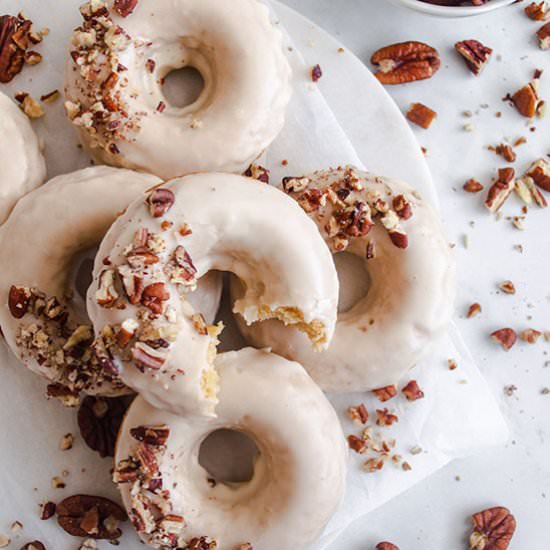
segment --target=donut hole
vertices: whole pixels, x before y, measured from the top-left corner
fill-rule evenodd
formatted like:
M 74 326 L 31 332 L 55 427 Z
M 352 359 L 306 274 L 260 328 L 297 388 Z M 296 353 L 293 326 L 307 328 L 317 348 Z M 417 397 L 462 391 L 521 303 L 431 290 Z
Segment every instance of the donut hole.
M 93 251 L 88 251 L 80 256 L 75 263 L 74 272 L 74 280 L 73 284 L 75 292 L 85 301 L 87 291 L 93 280 L 93 271 L 95 250 Z
M 368 260 L 350 252 L 340 252 L 333 255 L 340 285 L 339 288 L 338 313 L 343 313 L 349 311 L 360 301 L 366 297 L 370 289 L 372 280 L 368 268 Z
M 245 483 L 250 481 L 254 474 L 255 463 L 260 454 L 257 444 L 249 435 L 241 431 L 225 428 L 221 428 L 210 433 L 202 442 L 199 449 L 198 461 L 201 467 L 207 472 L 209 482 L 213 485 L 219 483 L 229 484 L 234 483 Z
M 179 108 L 184 108 L 196 102 L 201 95 L 205 86 L 205 82 L 200 72 L 195 68 L 191 66 L 187 66 L 170 71 L 163 79 L 162 90 L 167 101 L 171 106 Z

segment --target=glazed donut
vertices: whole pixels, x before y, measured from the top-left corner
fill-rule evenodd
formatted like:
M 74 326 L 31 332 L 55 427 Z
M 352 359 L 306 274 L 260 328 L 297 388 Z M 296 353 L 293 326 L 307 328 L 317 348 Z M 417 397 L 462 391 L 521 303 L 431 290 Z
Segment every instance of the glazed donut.
M 42 154 L 38 139 L 28 119 L 12 100 L 0 91 L 0 158 L 3 159 L 0 174 L 0 224 L 5 221 L 18 199 L 44 182 L 46 175 L 45 161 Z
M 140 0 L 130 14 L 120 6 L 129 2 L 93 0 L 81 8 L 85 22 L 73 34 L 71 55 L 67 64 L 65 90 L 67 114 L 79 130 L 82 142 L 89 148 L 96 159 L 108 164 L 146 171 L 167 179 L 199 171 L 222 171 L 242 173 L 250 164 L 275 138 L 283 126 L 286 107 L 291 96 L 290 67 L 282 49 L 282 35 L 270 22 L 268 10 L 259 0 L 234 0 L 227 2 L 216 0 Z M 172 106 L 163 91 L 162 85 L 168 73 L 184 67 L 194 67 L 204 79 L 204 88 L 197 100 L 183 108 Z
M 273 351 L 303 364 L 313 378 L 325 391 L 336 392 L 365 391 L 396 383 L 404 374 L 429 352 L 435 339 L 445 331 L 452 315 L 455 290 L 455 269 L 450 247 L 443 234 L 436 213 L 417 193 L 404 183 L 347 167 L 317 172 L 303 178 L 285 178 L 282 186 L 302 207 L 316 223 L 322 235 L 334 254 L 345 251 L 364 261 L 367 293 L 348 309 L 339 313 L 334 337 L 329 349 L 321 354 L 312 354 L 299 334 L 291 333 L 274 320 L 247 326 L 236 317 L 244 338 L 256 347 L 271 346 Z M 341 288 L 348 279 L 344 263 L 339 275 Z M 233 283 L 234 296 L 239 296 L 238 284 Z
M 335 323 L 338 295 L 338 281 L 332 258 L 315 225 L 294 201 L 280 190 L 253 179 L 231 174 L 210 173 L 192 175 L 171 181 L 134 202 L 111 228 L 102 243 L 94 267 L 94 282 L 88 291 L 88 312 L 98 334 L 105 334 L 105 344 L 116 361 L 122 380 L 154 406 L 179 414 L 213 414 L 217 400 L 217 375 L 213 366 L 219 328 L 209 327 L 185 298 L 203 274 L 211 270 L 226 271 L 236 275 L 247 285 L 244 295 L 233 307 L 249 322 L 275 317 L 306 333 L 314 347 L 323 350 L 331 339 Z
M 86 313 L 85 301 L 74 289 L 75 260 L 85 251 L 97 246 L 116 216 L 136 197 L 161 181 L 156 177 L 125 170 L 106 167 L 93 167 L 55 178 L 24 197 L 18 203 L 7 221 L 0 229 L 0 288 L 0 325 L 7 343 L 15 355 L 30 369 L 52 382 L 68 388 L 74 393 L 82 391 L 92 394 L 115 395 L 129 391 L 107 367 L 102 356 L 94 353 L 92 328 Z M 221 289 L 221 279 L 218 275 L 215 288 L 208 287 L 207 293 L 217 295 L 219 301 Z M 209 296 L 203 302 L 212 310 L 215 299 Z
M 151 407 L 140 395 L 132 404 L 120 430 L 115 459 L 117 465 L 114 475 L 130 518 L 144 542 L 154 548 L 211 548 L 208 543 L 216 540 L 216 550 L 233 550 L 252 547 L 259 550 L 301 549 L 318 536 L 341 502 L 345 484 L 347 450 L 339 421 L 329 402 L 300 365 L 268 352 L 245 348 L 239 351 L 220 354 L 216 360 L 220 380 L 220 401 L 217 418 L 179 416 Z M 207 436 L 220 428 L 240 431 L 253 439 L 259 450 L 251 481 L 236 483 L 216 482 L 199 463 L 199 449 Z M 195 547 L 190 543 L 202 540 L 205 545 Z M 160 510 L 156 517 L 150 511 Z

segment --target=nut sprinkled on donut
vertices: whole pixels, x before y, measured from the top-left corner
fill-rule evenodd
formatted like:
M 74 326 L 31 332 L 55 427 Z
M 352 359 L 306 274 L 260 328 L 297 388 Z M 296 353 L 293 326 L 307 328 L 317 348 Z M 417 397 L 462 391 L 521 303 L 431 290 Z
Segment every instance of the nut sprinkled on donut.
M 161 464 L 166 452 L 166 444 L 171 432 L 167 424 L 158 426 L 139 426 L 131 429 L 130 434 L 137 442 L 130 456 L 118 462 L 113 477 L 114 482 L 118 484 L 131 484 L 131 506 L 130 519 L 139 534 L 145 537 L 148 544 L 155 548 L 172 549 L 179 548 L 203 550 L 201 549 L 215 550 L 218 544 L 207 537 L 185 540 L 184 531 L 186 524 L 183 515 L 173 509 L 170 490 L 163 482 Z
M 393 244 L 398 248 L 406 249 L 408 245 L 408 236 L 400 224 L 411 217 L 413 213 L 410 203 L 404 195 L 394 195 L 388 186 L 380 178 L 379 189 L 364 189 L 361 180 L 352 167 L 338 168 L 339 169 L 314 173 L 317 180 L 314 187 L 309 177 L 296 177 L 284 178 L 282 183 L 284 191 L 294 197 L 307 214 L 325 218 L 324 234 L 334 252 L 341 252 L 346 250 L 350 243 L 350 239 L 366 237 L 377 221 L 385 228 Z M 374 257 L 374 243 L 368 242 L 366 253 L 368 259 Z
M 113 154 L 119 153 L 116 141 L 128 139 L 128 134 L 139 131 L 140 113 L 131 113 L 119 90 L 129 84 L 123 73 L 128 69 L 120 63 L 118 53 L 123 50 L 132 42 L 132 38 L 119 26 L 115 24 L 110 14 L 107 3 L 101 0 L 91 0 L 80 8 L 84 20 L 81 26 L 74 30 L 72 38 L 72 49 L 70 53 L 74 63 L 73 71 L 79 71 L 82 81 L 79 91 L 79 101 L 67 101 L 65 105 L 67 114 L 74 125 L 89 133 L 94 147 L 100 147 Z
M 171 349 L 177 338 L 181 321 L 180 314 L 169 303 L 171 295 L 166 282 L 176 285 L 179 297 L 184 300 L 187 293 L 197 290 L 197 270 L 191 257 L 183 245 L 178 245 L 171 251 L 167 250 L 167 243 L 161 234 L 150 232 L 145 226 L 136 230 L 132 241 L 124 250 L 125 263 L 113 265 L 110 258 L 99 276 L 95 299 L 102 308 L 124 310 L 132 306 L 136 308 L 119 324 L 105 326 L 100 334 L 108 354 L 119 361 L 132 363 L 141 373 L 164 373 Z M 197 333 L 210 339 L 209 354 L 210 369 L 204 371 L 202 378 L 202 392 L 208 399 L 215 399 L 217 391 L 217 374 L 211 364 L 216 354 L 217 338 L 223 327 L 207 325 L 202 314 L 193 314 L 191 321 Z M 174 204 L 175 198 L 171 189 L 155 188 L 145 198 L 151 217 L 161 220 Z M 186 374 L 181 368 L 171 374 L 171 380 Z M 160 223 L 160 229 L 167 232 L 173 225 Z M 193 231 L 187 226 L 188 235 Z
M 55 296 L 49 296 L 35 288 L 20 287 L 13 285 L 9 291 L 8 305 L 13 318 L 22 319 L 28 315 L 33 318 L 27 322 L 20 322 L 16 336 L 16 344 L 21 350 L 22 359 L 34 359 L 42 366 L 51 370 L 50 380 L 66 388 L 72 395 L 93 388 L 98 388 L 107 383 L 112 384 L 117 389 L 123 389 L 124 385 L 118 379 L 116 370 L 109 356 L 104 353 L 101 341 L 95 340 L 92 327 L 86 323 L 78 325 L 71 321 L 68 308 Z M 79 400 L 71 400 L 71 406 L 77 405 Z

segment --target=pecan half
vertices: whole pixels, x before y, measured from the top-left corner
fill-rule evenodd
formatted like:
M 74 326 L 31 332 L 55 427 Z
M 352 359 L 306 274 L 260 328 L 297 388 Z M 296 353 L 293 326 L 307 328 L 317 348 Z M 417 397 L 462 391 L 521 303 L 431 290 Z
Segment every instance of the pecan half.
M 124 416 L 133 398 L 126 396 L 112 398 L 87 396 L 83 401 L 78 411 L 77 418 L 80 433 L 84 441 L 89 448 L 98 453 L 101 457 L 114 456 L 117 435 Z
M 550 49 L 550 21 L 540 28 L 537 32 L 537 36 L 539 43 L 539 47 L 544 50 Z
M 134 10 L 138 3 L 138 0 L 114 0 L 114 9 L 120 16 L 125 17 L 129 16 Z
M 512 193 L 515 187 L 515 170 L 512 168 L 504 168 L 498 170 L 498 179 L 490 188 L 484 203 L 486 207 L 490 212 L 495 213 L 499 210 Z
M 402 388 L 402 392 L 409 401 L 414 401 L 420 399 L 424 397 L 424 392 L 420 388 L 416 380 L 412 380 L 407 383 L 405 387 Z
M 470 549 L 475 550 L 507 550 L 516 529 L 516 522 L 514 517 L 509 510 L 503 507 L 494 507 L 477 513 L 472 516 L 472 521 L 474 526 L 474 530 L 470 537 Z
M 388 385 L 388 386 L 381 388 L 373 390 L 372 391 L 381 402 L 385 402 L 393 398 L 397 395 L 397 388 L 393 385 Z
M 425 129 L 428 129 L 437 115 L 437 113 L 428 107 L 420 103 L 413 103 L 410 107 L 406 114 L 406 118 L 410 121 L 419 126 Z
M 8 299 L 8 304 L 11 315 L 17 319 L 21 319 L 28 311 L 31 299 L 31 293 L 29 289 L 24 287 L 19 287 L 12 285 L 10 288 Z
M 150 214 L 155 218 L 162 217 L 173 205 L 175 201 L 175 195 L 170 189 L 157 188 L 150 193 L 146 199 L 146 203 L 149 207 Z
M 437 50 L 424 43 L 415 41 L 394 44 L 384 47 L 376 51 L 371 58 L 371 62 L 380 69 L 375 75 L 382 84 L 392 85 L 405 83 L 430 78 L 440 68 L 440 58 Z
M 491 339 L 502 346 L 504 350 L 509 351 L 513 347 L 517 340 L 517 335 L 514 329 L 508 328 L 504 328 L 494 331 L 491 335 Z
M 80 537 L 90 537 L 96 539 L 115 539 L 120 537 L 122 533 L 116 524 L 127 519 L 126 513 L 119 505 L 104 497 L 85 495 L 75 495 L 65 499 L 57 505 L 57 519 L 60 526 L 70 535 Z
M 532 164 L 528 170 L 525 175 L 531 178 L 537 186 L 541 188 L 546 191 L 550 192 L 550 165 L 545 159 L 541 158 Z
M 477 76 L 480 74 L 488 62 L 492 53 L 492 49 L 484 45 L 477 40 L 471 39 L 468 40 L 460 41 L 455 44 L 455 49 L 463 58 L 466 64 L 472 73 Z

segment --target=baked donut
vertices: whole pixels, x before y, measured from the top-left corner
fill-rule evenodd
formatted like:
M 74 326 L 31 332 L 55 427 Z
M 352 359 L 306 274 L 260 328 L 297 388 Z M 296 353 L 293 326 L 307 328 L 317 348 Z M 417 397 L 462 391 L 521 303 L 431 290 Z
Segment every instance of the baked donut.
M 301 335 L 287 331 L 279 322 L 268 321 L 247 326 L 237 318 L 241 330 L 247 341 L 257 347 L 269 346 L 277 353 L 301 363 L 324 391 L 340 392 L 365 391 L 396 383 L 405 373 L 430 351 L 432 343 L 446 330 L 452 314 L 455 291 L 455 269 L 450 247 L 443 234 L 436 213 L 413 189 L 401 182 L 347 167 L 322 171 L 300 178 L 285 178 L 283 185 L 286 192 L 295 199 L 316 223 L 323 237 L 334 254 L 345 251 L 363 261 L 366 294 L 339 313 L 334 337 L 329 349 L 321 354 L 312 354 Z M 345 262 L 336 262 L 345 266 L 338 271 L 342 296 L 346 291 L 344 280 L 350 282 Z M 238 284 L 233 283 L 234 295 L 239 296 Z
M 220 327 L 208 327 L 199 311 L 190 306 L 186 297 L 203 275 L 211 270 L 226 271 L 236 275 L 245 283 L 246 291 L 233 308 L 249 322 L 274 317 L 306 333 L 313 347 L 323 349 L 328 345 L 333 333 L 338 297 L 338 281 L 332 258 L 315 225 L 294 201 L 280 190 L 251 178 L 223 173 L 194 174 L 169 182 L 134 202 L 113 225 L 102 243 L 94 266 L 94 282 L 88 291 L 88 310 L 97 334 L 105 334 L 105 343 L 116 362 L 122 380 L 154 406 L 179 414 L 213 414 L 217 400 L 217 375 L 213 364 Z
M 347 456 L 345 441 L 337 416 L 326 398 L 300 365 L 268 352 L 245 348 L 239 351 L 220 354 L 216 360 L 220 381 L 220 401 L 217 418 L 175 415 L 151 406 L 140 395 L 132 404 L 121 427 L 115 457 L 116 467 L 113 479 L 117 482 L 130 518 L 144 542 L 154 548 L 214 548 L 221 550 L 252 548 L 260 550 L 301 549 L 318 536 L 340 503 L 344 491 Z M 211 478 L 211 474 L 198 463 L 201 444 L 211 433 L 221 429 L 243 432 L 255 441 L 259 451 L 250 481 L 225 483 Z M 217 546 L 207 546 L 215 540 Z
M 227 2 L 216 0 L 143 0 L 128 2 L 94 0 L 80 8 L 85 21 L 73 33 L 71 55 L 67 64 L 65 90 L 67 114 L 79 131 L 82 141 L 91 151 L 95 159 L 108 164 L 146 171 L 167 179 L 199 171 L 222 171 L 242 173 L 250 164 L 275 138 L 283 126 L 286 107 L 290 97 L 290 67 L 282 49 L 282 34 L 270 22 L 268 10 L 259 0 L 234 0 Z M 171 71 L 193 66 L 201 75 L 205 86 L 196 101 L 185 107 L 172 106 L 163 91 L 163 81 Z
M 0 91 L 0 155 L 2 167 L 0 171 L 0 224 L 6 220 L 10 212 L 19 198 L 43 183 L 46 177 L 46 167 L 37 136 L 32 128 L 29 120 L 11 99 Z
M 7 221 L 0 229 L 0 325 L 7 343 L 15 355 L 29 368 L 55 384 L 68 388 L 73 394 L 82 391 L 92 394 L 114 395 L 130 391 L 120 381 L 101 350 L 95 348 L 93 331 L 86 313 L 85 301 L 75 290 L 75 266 L 82 253 L 97 246 L 115 218 L 130 202 L 160 181 L 157 177 L 126 170 L 106 167 L 94 167 L 57 177 L 20 199 Z M 209 295 L 202 301 L 211 310 L 220 297 L 221 279 L 219 275 L 216 282 L 212 281 L 206 290 Z

